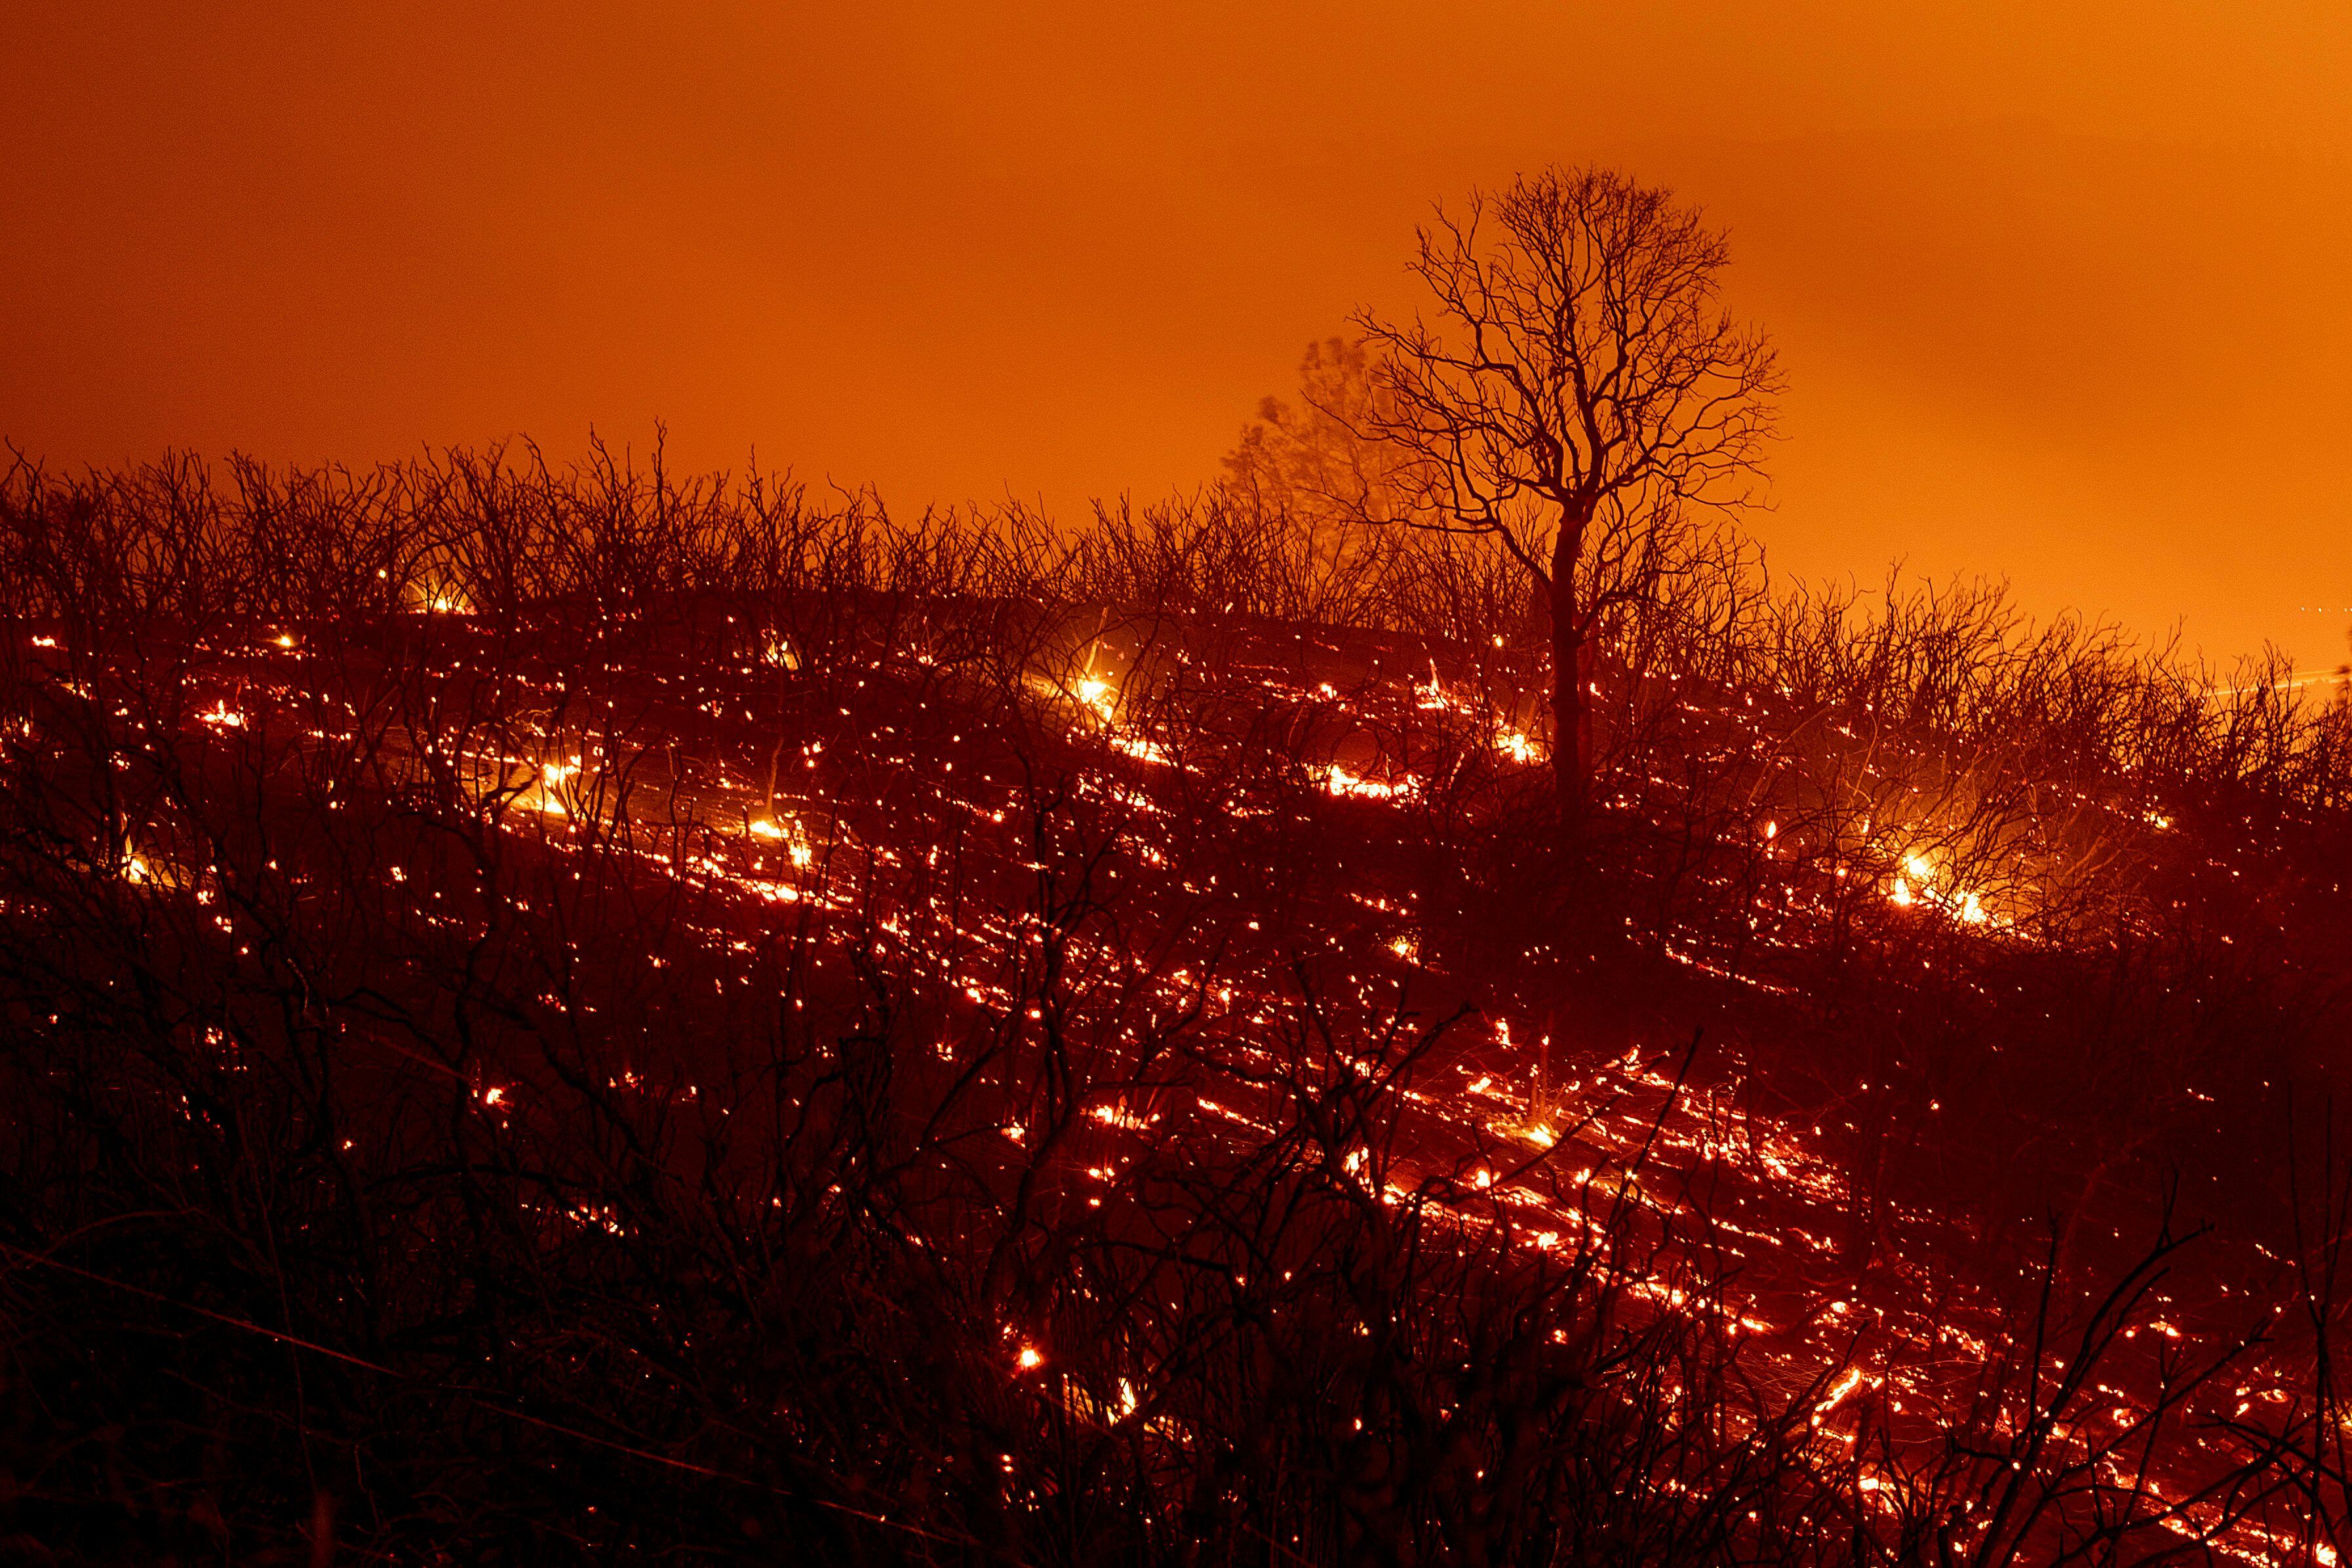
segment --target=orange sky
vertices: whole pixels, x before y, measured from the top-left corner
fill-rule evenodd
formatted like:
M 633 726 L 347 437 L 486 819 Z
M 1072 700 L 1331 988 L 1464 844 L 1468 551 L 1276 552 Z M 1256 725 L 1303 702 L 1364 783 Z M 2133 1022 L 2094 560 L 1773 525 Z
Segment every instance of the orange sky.
M 173 446 L 353 461 L 525 431 L 562 454 L 596 427 L 641 445 L 659 417 L 692 463 L 762 462 L 881 486 L 897 505 L 1014 490 L 1074 512 L 1087 495 L 1204 479 L 1260 395 L 1287 390 L 1300 350 L 1360 301 L 1402 305 L 1409 232 L 1431 199 L 1550 161 L 1607 161 L 1676 188 L 1734 230 L 1734 302 L 1776 332 L 1792 384 L 1766 538 L 1782 568 L 1874 578 L 1899 554 L 1918 571 L 2006 573 L 2032 608 L 2079 605 L 2154 632 L 2175 623 L 2222 658 L 2275 639 L 2308 665 L 2341 663 L 2352 618 L 2352 507 L 2337 473 L 2352 443 L 2352 6 L 2339 0 L 1984 5 L 1394 3 L 624 7 L 556 5 L 94 5 L 12 16 L 0 121 L 0 433 L 54 463 L 110 462 Z

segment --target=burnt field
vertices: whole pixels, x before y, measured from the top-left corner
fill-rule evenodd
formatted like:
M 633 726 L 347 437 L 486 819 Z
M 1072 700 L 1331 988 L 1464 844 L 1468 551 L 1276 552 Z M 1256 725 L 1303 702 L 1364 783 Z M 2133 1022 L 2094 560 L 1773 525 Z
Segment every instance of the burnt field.
M 2225 682 L 2089 627 L 2024 626 L 1989 591 L 1803 596 L 1719 542 L 1624 600 L 1595 677 L 1601 785 L 1590 829 L 1564 838 L 1549 809 L 1543 642 L 1502 563 L 1458 542 L 1336 537 L 1218 496 L 1057 531 L 1018 509 L 891 521 L 868 499 L 597 468 L 555 475 L 491 455 L 357 476 L 173 466 L 68 482 L 19 468 L 0 489 L 0 1531 L 22 1560 L 1792 1563 L 2333 1562 L 2347 1521 L 2336 1345 L 2352 1184 L 2331 1087 L 2345 1070 L 2352 727 L 2257 671 Z

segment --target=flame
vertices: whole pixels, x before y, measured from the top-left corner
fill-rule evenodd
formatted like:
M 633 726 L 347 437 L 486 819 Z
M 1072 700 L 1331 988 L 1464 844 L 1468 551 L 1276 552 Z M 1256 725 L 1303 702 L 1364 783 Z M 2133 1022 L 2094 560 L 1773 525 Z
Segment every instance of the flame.
M 754 837 L 767 840 L 786 843 L 789 860 L 795 868 L 805 868 L 814 863 L 814 849 L 794 822 L 780 823 L 770 817 L 759 817 L 749 822 L 749 831 Z
M 1158 765 L 1171 765 L 1173 759 L 1163 747 L 1148 738 L 1124 733 L 1112 735 L 1109 742 L 1114 749 L 1142 761 Z
M 1360 776 L 1336 763 L 1328 768 L 1325 777 L 1325 788 L 1334 797 L 1391 800 L 1408 796 L 1413 792 L 1414 784 L 1411 779 L 1396 782 L 1378 781 Z
M 517 801 L 519 806 L 551 816 L 568 816 L 571 812 L 560 794 L 568 782 L 582 772 L 582 759 L 576 755 L 566 761 L 544 763 L 539 766 L 535 782 L 522 791 Z
M 1962 888 L 1939 889 L 1937 885 L 1937 871 L 1934 863 L 1922 853 L 1906 853 L 1889 884 L 1887 894 L 1890 902 L 1899 908 L 1910 908 L 1925 903 L 1962 924 L 2009 927 L 2013 923 L 2007 916 L 1997 917 L 1985 909 L 1980 893 Z
M 1878 1382 L 1859 1367 L 1849 1367 L 1841 1381 L 1829 1391 L 1827 1397 L 1815 1405 L 1812 1421 L 1816 1425 L 1833 1411 L 1866 1382 L 1874 1384 Z

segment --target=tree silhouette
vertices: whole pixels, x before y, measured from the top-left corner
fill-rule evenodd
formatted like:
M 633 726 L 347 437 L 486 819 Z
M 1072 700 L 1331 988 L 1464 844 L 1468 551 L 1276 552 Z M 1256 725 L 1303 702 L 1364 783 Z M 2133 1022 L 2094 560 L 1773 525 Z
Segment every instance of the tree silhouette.
M 1759 331 L 1735 322 L 1718 301 L 1727 245 L 1696 209 L 1610 170 L 1557 168 L 1517 179 L 1500 195 L 1475 191 L 1459 216 L 1440 207 L 1434 225 L 1420 229 L 1412 269 L 1435 295 L 1438 319 L 1400 323 L 1360 310 L 1354 319 L 1373 358 L 1377 395 L 1360 405 L 1362 427 L 1402 448 L 1408 501 L 1385 520 L 1494 535 L 1533 577 L 1549 609 L 1553 662 L 1553 749 L 1563 838 L 1578 838 L 1591 805 L 1592 645 L 1612 608 L 1657 588 L 1696 509 L 1734 510 L 1749 502 L 1781 386 L 1774 350 Z

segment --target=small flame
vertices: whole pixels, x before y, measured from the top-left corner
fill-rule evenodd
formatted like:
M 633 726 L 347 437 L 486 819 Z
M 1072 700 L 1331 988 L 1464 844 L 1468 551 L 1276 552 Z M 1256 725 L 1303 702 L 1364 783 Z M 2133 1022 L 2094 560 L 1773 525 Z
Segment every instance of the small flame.
M 1841 1381 L 1828 1392 L 1828 1396 L 1816 1405 L 1812 1419 L 1815 1424 L 1832 1412 L 1866 1382 L 1875 1382 L 1859 1367 L 1849 1367 Z
M 795 823 L 789 820 L 781 823 L 772 817 L 752 818 L 747 828 L 754 837 L 786 844 L 789 860 L 795 868 L 805 868 L 813 863 L 814 851 Z
M 1325 784 L 1328 793 L 1336 797 L 1389 800 L 1408 796 L 1412 793 L 1413 785 L 1411 780 L 1394 783 L 1370 779 L 1355 774 L 1339 764 L 1332 764 L 1326 773 Z
M 1114 749 L 1144 762 L 1159 765 L 1170 765 L 1173 759 L 1161 745 L 1147 738 L 1121 732 L 1113 736 L 1109 742 Z

